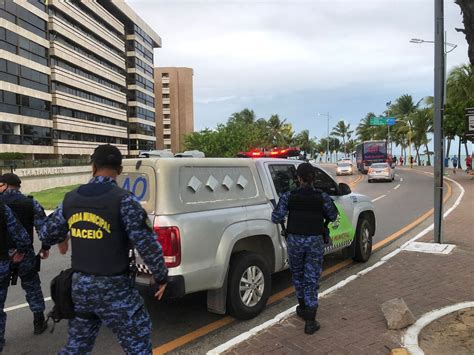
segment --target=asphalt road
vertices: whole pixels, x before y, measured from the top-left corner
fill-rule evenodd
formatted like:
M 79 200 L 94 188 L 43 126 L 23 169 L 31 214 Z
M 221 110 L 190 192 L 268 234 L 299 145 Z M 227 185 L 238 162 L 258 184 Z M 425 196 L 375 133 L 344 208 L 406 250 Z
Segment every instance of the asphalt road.
M 377 228 L 374 243 L 387 237 L 409 224 L 433 206 L 433 179 L 428 175 L 407 170 L 397 169 L 396 181 L 389 183 L 367 183 L 366 176 L 362 176 L 362 180 L 353 187 L 353 191 L 369 196 L 374 203 L 376 212 Z M 222 318 L 223 316 L 209 313 L 206 309 L 206 294 L 202 293 L 187 296 L 183 299 L 155 302 L 147 293 L 142 292 L 153 321 L 153 344 L 155 348 Z M 55 326 L 54 333 L 47 332 L 39 336 L 34 336 L 32 329 L 32 314 L 28 307 L 20 306 L 26 302 L 22 288 L 18 285 L 10 287 L 5 307 L 7 311 L 6 344 L 3 354 L 54 354 L 65 344 L 67 337 L 67 322 L 63 321 Z M 50 258 L 43 262 L 41 276 L 45 298 L 49 296 L 49 283 L 52 278 L 69 265 L 69 256 L 61 256 L 53 246 Z M 93 354 L 113 354 L 122 353 L 120 346 L 111 331 L 102 326 Z M 289 273 L 286 271 L 273 276 L 273 293 L 288 288 L 291 284 Z M 343 260 L 341 254 L 325 258 L 325 268 Z M 358 175 L 337 177 L 337 181 L 349 183 L 357 179 Z M 51 301 L 46 301 L 47 310 L 51 309 Z M 328 166 L 327 171 L 334 173 L 335 168 Z

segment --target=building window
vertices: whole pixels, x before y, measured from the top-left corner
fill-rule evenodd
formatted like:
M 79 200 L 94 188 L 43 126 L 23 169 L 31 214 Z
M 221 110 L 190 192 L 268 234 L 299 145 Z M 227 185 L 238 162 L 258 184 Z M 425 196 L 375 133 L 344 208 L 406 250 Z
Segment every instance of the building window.
M 20 56 L 46 66 L 48 65 L 47 55 L 48 53 L 48 49 L 30 40 L 11 31 L 4 28 L 0 28 L 0 48 L 14 54 L 20 55 Z
M 170 104 L 163 104 L 163 109 L 170 109 Z
M 108 143 L 113 144 L 127 144 L 127 139 L 107 136 L 88 134 L 75 132 L 65 131 L 55 131 L 54 136 L 55 139 L 66 140 L 80 141 L 87 142 Z
M 169 88 L 169 83 L 163 83 L 162 86 L 162 88 Z
M 164 119 L 171 119 L 170 115 L 171 116 L 170 114 L 165 114 L 163 115 Z
M 9 82 L 18 85 L 30 88 L 36 90 L 45 92 L 49 92 L 49 76 L 38 71 L 32 69 L 4 59 L 0 59 L 0 66 L 1 80 Z
M 3 18 L 17 25 L 22 28 L 39 36 L 43 38 L 47 38 L 47 22 L 39 17 L 35 15 L 23 7 L 18 5 L 10 0 L 0 0 L 0 18 Z
M 162 73 L 161 76 L 163 78 L 169 78 L 169 73 Z
M 14 144 L 27 145 L 50 146 L 52 145 L 52 129 L 50 128 L 37 126 L 16 124 L 10 123 L 0 122 L 0 144 Z
M 50 119 L 50 102 L 24 95 L 13 93 L 8 91 L 0 90 L 0 112 L 34 117 L 44 119 Z
M 164 129 L 171 129 L 171 125 L 169 124 L 164 124 Z
M 171 97 L 170 96 L 169 94 L 163 94 L 162 97 L 163 99 L 167 99 Z
M 106 117 L 85 112 L 71 109 L 58 106 L 52 106 L 52 114 L 56 116 L 63 116 L 68 117 L 94 122 L 122 127 L 127 127 L 128 125 L 126 121 L 117 120 L 112 118 Z

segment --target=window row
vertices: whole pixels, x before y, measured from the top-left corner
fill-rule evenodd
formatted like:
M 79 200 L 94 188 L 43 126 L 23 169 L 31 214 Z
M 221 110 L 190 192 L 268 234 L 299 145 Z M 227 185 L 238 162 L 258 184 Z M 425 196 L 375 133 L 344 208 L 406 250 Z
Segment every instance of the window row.
M 155 105 L 155 101 L 154 97 L 146 94 L 140 91 L 134 90 L 130 91 L 129 92 L 128 97 L 128 101 L 136 101 L 152 107 L 156 106 Z
M 56 82 L 52 82 L 52 91 L 59 91 L 63 92 L 79 97 L 106 105 L 113 107 L 122 109 L 126 109 L 126 105 L 88 92 L 78 89 L 72 87 L 61 83 Z
M 77 23 L 73 20 L 69 16 L 58 10 L 54 8 L 50 7 L 49 12 L 50 16 L 54 16 L 60 19 L 65 22 L 71 27 L 72 27 L 76 30 L 81 33 L 81 35 L 89 38 L 96 42 L 105 47 L 110 51 L 118 55 L 123 58 L 125 58 L 125 53 L 112 46 L 106 42 L 99 36 L 91 32 L 85 27 Z
M 0 27 L 0 48 L 9 52 L 31 60 L 37 63 L 47 66 L 48 64 L 47 55 L 48 57 L 48 49 L 28 39 L 2 27 Z
M 121 92 L 126 93 L 126 88 L 114 83 L 111 81 L 102 78 L 90 72 L 76 66 L 68 63 L 62 60 L 55 58 L 51 58 L 51 67 L 57 66 L 71 72 L 96 82 L 100 84 Z
M 52 106 L 52 114 L 84 120 L 94 122 L 123 127 L 127 127 L 127 122 L 111 118 L 93 114 L 81 111 L 71 109 L 58 106 Z
M 144 43 L 150 45 L 148 46 L 153 47 L 153 41 L 151 37 L 137 25 L 135 23 L 133 27 L 134 28 L 128 28 L 126 32 L 129 34 L 135 35 L 141 39 Z
M 155 127 L 139 123 L 130 123 L 129 128 L 129 133 L 132 134 L 140 134 L 155 137 Z
M 127 66 L 130 68 L 134 68 L 141 72 L 146 74 L 152 77 L 154 76 L 153 69 L 153 67 L 149 65 L 142 60 L 136 57 L 128 57 L 127 60 Z
M 0 66 L 1 80 L 5 81 L 22 86 L 41 91 L 45 92 L 49 92 L 49 76 L 45 74 L 22 65 L 0 58 Z
M 52 146 L 52 129 L 50 128 L 28 125 L 15 124 L 11 123 L 0 122 L 0 144 L 10 144 L 29 145 Z
M 151 62 L 153 63 L 153 52 L 145 48 L 142 44 L 137 41 L 132 40 L 128 40 L 126 44 L 126 47 L 127 51 L 134 51 L 139 54 L 143 57 L 147 59 Z
M 50 119 L 50 102 L 24 95 L 17 94 L 9 91 L 0 90 L 0 112 L 34 117 L 44 119 Z
M 154 122 L 155 120 L 155 113 L 152 111 L 136 106 L 130 106 L 129 109 L 129 117 L 135 117 L 149 121 Z
M 45 0 L 27 0 L 27 2 L 31 4 L 41 10 L 45 12 L 46 12 L 46 7 Z
M 68 140 L 87 142 L 108 143 L 111 144 L 127 144 L 127 139 L 107 136 L 89 134 L 76 132 L 64 131 L 57 130 L 53 132 L 53 139 Z
M 127 84 L 130 85 L 136 85 L 145 89 L 152 92 L 154 91 L 154 83 L 151 81 L 137 74 L 132 73 L 128 73 L 127 76 Z
M 82 47 L 78 45 L 72 41 L 58 34 L 53 34 L 54 38 L 54 41 L 60 43 L 65 46 L 73 50 L 78 53 L 87 57 L 94 60 L 95 62 L 104 66 L 115 72 L 116 72 L 122 75 L 125 73 L 124 69 L 117 66 L 109 62 L 102 59 L 102 58 L 91 51 Z
M 149 150 L 156 149 L 156 144 L 154 141 L 150 141 L 137 139 L 131 139 L 130 142 L 129 149 L 132 150 Z
M 8 21 L 13 23 L 26 30 L 46 39 L 47 37 L 47 22 L 41 18 L 32 13 L 25 8 L 16 4 L 16 3 L 11 0 L 0 0 L 0 18 L 4 18 Z
M 118 31 L 111 25 L 105 20 L 93 11 L 87 7 L 82 3 L 82 0 L 75 0 L 71 2 L 75 5 L 75 6 L 80 8 L 81 11 L 87 14 L 91 17 L 97 22 L 99 23 L 114 35 L 122 39 L 123 38 L 123 34 Z

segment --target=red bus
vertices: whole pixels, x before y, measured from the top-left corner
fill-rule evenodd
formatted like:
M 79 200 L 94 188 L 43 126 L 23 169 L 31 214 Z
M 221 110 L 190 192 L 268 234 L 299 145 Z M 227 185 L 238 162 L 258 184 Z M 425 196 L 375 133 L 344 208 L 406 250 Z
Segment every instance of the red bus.
M 384 139 L 379 141 L 366 141 L 361 143 L 356 146 L 356 161 L 357 167 L 359 171 L 365 174 L 368 170 L 372 163 L 388 162 L 392 166 L 392 156 L 390 147 Z

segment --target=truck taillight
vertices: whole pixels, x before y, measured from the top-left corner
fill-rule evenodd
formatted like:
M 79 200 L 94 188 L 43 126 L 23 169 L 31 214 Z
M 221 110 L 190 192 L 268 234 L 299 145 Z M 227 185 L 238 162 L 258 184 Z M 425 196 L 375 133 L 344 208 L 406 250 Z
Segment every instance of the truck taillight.
M 161 227 L 155 226 L 154 230 L 157 235 L 157 240 L 160 244 L 162 246 L 165 263 L 168 268 L 179 266 L 181 262 L 181 241 L 179 229 L 178 227 Z

